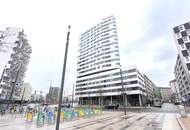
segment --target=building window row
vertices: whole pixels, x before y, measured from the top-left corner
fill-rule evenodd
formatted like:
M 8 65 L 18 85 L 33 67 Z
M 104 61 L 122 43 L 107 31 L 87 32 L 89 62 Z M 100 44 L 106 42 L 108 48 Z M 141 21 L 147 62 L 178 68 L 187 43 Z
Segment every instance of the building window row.
M 102 90 L 97 91 L 83 92 L 76 92 L 76 95 L 89 95 L 90 97 L 90 94 L 95 94 L 102 95 L 100 94 L 105 93 L 118 92 L 122 92 L 123 91 L 120 87 L 120 89 L 116 89 Z M 140 91 L 144 92 L 146 91 L 139 87 L 132 87 L 130 88 L 126 88 L 124 91 L 129 91 L 142 90 Z
M 79 74 L 86 73 L 87 72 L 96 70 L 96 67 L 83 71 L 80 71 Z
M 87 37 L 91 37 L 91 36 L 96 34 L 97 31 L 97 34 L 100 30 L 99 29 L 103 30 L 102 29 L 104 30 L 104 27 L 111 25 L 115 24 L 114 25 L 117 23 L 114 21 L 112 21 L 106 24 L 101 24 L 101 25 L 100 27 L 98 23 L 98 25 L 93 27 L 94 28 L 89 29 L 88 31 L 81 35 L 82 36 L 81 40 L 82 40 Z M 91 31 L 91 32 L 90 33 L 90 31 Z M 86 34 L 86 35 L 85 36 L 85 34 Z M 91 34 L 91 35 L 90 36 L 90 34 Z
M 91 78 L 87 79 L 81 80 L 76 81 L 76 83 L 80 83 L 84 82 L 89 81 L 100 79 L 106 78 L 109 77 L 116 76 L 120 75 L 120 72 L 116 72 L 116 73 L 104 75 Z M 136 74 L 132 74 L 134 75 L 123 76 L 123 79 L 135 78 L 138 76 Z M 131 70 L 123 71 L 123 74 L 134 72 L 135 72 L 136 69 L 132 69 L 132 72 Z
M 76 91 L 88 90 L 93 89 L 99 89 L 111 87 L 121 86 L 121 83 L 115 83 L 113 84 L 99 85 L 98 86 L 88 87 L 80 88 L 76 88 Z M 129 85 L 136 84 L 139 82 L 136 80 L 133 81 L 123 82 L 123 85 Z
M 86 51 L 91 50 L 96 47 L 96 45 L 90 47 L 90 48 L 87 48 L 86 47 L 79 50 L 80 53 L 82 54 L 82 53 L 85 53 Z M 112 37 L 117 37 L 117 35 L 114 34 L 114 35 L 109 36 L 104 38 L 102 38 L 100 40 L 98 40 L 99 43 L 101 41 L 107 40 L 107 41 L 104 42 L 102 42 L 102 44 L 108 41 L 107 39 L 113 38 Z M 115 40 L 118 40 L 115 38 Z M 83 54 L 84 56 L 85 54 Z M 95 44 L 95 42 L 94 43 Z M 98 46 L 98 45 L 97 46 Z M 89 46 L 88 46 L 89 47 Z M 103 46 L 102 47 L 103 47 Z M 82 50 L 83 50 L 83 51 Z
M 84 63 L 78 66 L 81 67 L 88 64 L 92 63 L 96 61 L 96 59 L 93 60 L 86 63 Z
M 121 77 L 117 77 L 117 78 L 108 79 L 97 81 L 87 83 L 77 84 L 76 87 L 81 87 L 91 85 L 105 83 L 117 81 L 121 81 Z M 130 75 L 128 76 L 123 76 L 123 80 L 134 78 L 138 77 L 135 75 Z M 133 81 L 129 81 L 129 83 L 134 84 L 138 83 L 137 82 L 137 80 Z
M 116 59 L 112 59 L 99 62 L 95 63 L 94 62 L 94 66 L 102 64 L 107 63 L 114 61 L 119 61 L 119 58 L 114 58 Z
M 94 35 L 94 39 L 92 39 L 93 37 L 91 37 L 91 39 L 89 38 L 88 39 L 85 39 L 87 41 L 81 40 L 80 46 L 82 48 L 83 46 L 89 45 L 90 43 L 92 43 L 92 42 L 97 43 L 101 41 L 101 39 L 99 39 L 100 38 L 99 36 L 105 33 L 113 31 L 113 33 L 115 33 L 116 34 L 116 31 L 115 30 L 118 30 L 114 27 L 104 31 L 102 31 L 96 35 Z M 92 39 L 92 40 L 91 40 Z M 99 40 L 98 39 L 99 39 Z M 84 42 L 83 42 L 84 41 Z M 95 41 L 95 42 L 94 42 Z
M 102 65 L 102 68 L 110 67 L 112 65 L 110 64 L 105 64 L 107 65 Z

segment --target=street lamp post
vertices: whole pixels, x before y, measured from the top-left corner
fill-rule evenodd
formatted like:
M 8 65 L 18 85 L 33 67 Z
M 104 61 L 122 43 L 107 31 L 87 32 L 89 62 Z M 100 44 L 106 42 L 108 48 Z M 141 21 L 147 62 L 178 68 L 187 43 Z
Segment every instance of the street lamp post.
M 123 84 L 123 79 L 121 67 L 120 65 L 120 73 L 121 79 L 122 93 L 123 100 L 124 110 L 124 115 L 126 115 L 126 96 L 124 91 L 125 91 Z
M 74 84 L 73 82 L 73 86 L 72 95 L 72 107 L 73 109 L 73 105 L 74 95 Z
M 90 96 L 90 88 L 87 83 L 87 87 L 89 87 L 88 90 L 89 90 L 88 94 L 88 98 L 89 102 L 88 100 L 89 109 L 91 107 L 91 103 Z
M 56 126 L 56 130 L 59 130 L 60 116 L 61 110 L 62 98 L 64 86 L 65 75 L 66 69 L 67 55 L 68 50 L 69 40 L 70 30 L 71 26 L 69 24 L 68 28 L 67 39 L 66 43 L 65 54 L 63 66 L 62 77 L 61 83 L 61 87 L 59 97 L 58 110 L 57 119 Z

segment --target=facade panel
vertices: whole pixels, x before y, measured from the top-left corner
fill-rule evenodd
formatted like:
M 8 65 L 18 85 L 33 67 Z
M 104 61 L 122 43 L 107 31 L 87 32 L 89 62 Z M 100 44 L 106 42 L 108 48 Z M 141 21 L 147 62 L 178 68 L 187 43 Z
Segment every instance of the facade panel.
M 179 86 L 179 91 L 180 95 L 185 101 L 189 102 L 190 100 L 190 43 L 190 30 L 189 25 L 190 27 L 189 21 L 188 23 L 182 24 L 178 26 L 174 27 L 173 32 L 174 30 L 174 39 L 175 39 L 178 52 L 178 56 L 176 62 L 175 68 L 174 71 L 175 77 L 177 84 L 178 88 Z

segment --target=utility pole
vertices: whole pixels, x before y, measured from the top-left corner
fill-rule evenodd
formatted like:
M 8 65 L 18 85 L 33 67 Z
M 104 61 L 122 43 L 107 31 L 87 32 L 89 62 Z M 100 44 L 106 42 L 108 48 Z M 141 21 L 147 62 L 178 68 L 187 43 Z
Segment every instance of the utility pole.
M 72 95 L 72 107 L 73 109 L 73 105 L 74 93 L 74 84 L 73 82 L 73 86 Z
M 123 84 L 123 78 L 122 73 L 121 66 L 120 64 L 120 69 L 121 83 L 122 89 L 122 93 L 123 97 L 122 95 L 123 99 L 124 111 L 124 115 L 126 115 L 126 96 L 124 91 L 125 91 Z
M 68 50 L 69 40 L 70 30 L 71 26 L 69 24 L 68 28 L 67 39 L 66 41 L 65 54 L 63 66 L 62 77 L 61 83 L 61 87 L 59 96 L 58 111 L 57 119 L 56 126 L 56 130 L 59 130 L 60 119 L 61 107 L 62 102 L 62 98 L 64 87 L 65 74 L 66 70 L 67 55 Z

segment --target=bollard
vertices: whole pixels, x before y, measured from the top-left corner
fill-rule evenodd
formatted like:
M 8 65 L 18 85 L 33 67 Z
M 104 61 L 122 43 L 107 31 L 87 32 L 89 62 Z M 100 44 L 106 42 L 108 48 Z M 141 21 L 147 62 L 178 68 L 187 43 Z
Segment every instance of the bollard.
M 54 113 L 55 119 L 57 119 L 57 116 L 58 112 L 56 110 Z
M 90 110 L 90 115 L 93 116 L 94 116 L 94 111 L 92 110 Z
M 32 112 L 27 112 L 26 117 L 26 121 L 32 122 L 33 120 L 33 116 Z
M 65 113 L 65 117 L 64 115 L 65 119 L 70 120 L 72 119 L 72 112 L 70 111 L 66 111 Z
M 79 117 L 81 117 L 85 116 L 85 115 L 84 111 L 80 110 L 79 111 Z
M 61 120 L 63 123 L 64 119 L 64 111 L 62 111 L 61 114 Z
M 55 113 L 52 111 L 51 110 L 48 114 L 48 124 L 54 124 L 55 122 Z
M 78 119 L 79 115 L 79 112 L 75 111 L 73 111 L 72 114 L 72 118 L 74 119 Z
M 44 124 L 45 116 L 43 112 L 38 112 L 37 117 L 37 127 L 42 127 Z

